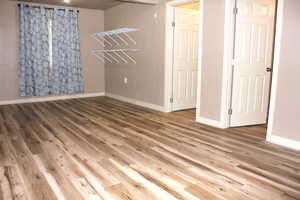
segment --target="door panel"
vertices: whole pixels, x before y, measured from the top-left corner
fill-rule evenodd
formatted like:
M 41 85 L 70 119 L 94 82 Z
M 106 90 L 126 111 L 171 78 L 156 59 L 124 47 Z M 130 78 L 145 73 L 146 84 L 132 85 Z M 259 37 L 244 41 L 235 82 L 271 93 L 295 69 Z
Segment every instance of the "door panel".
M 199 18 L 199 11 L 189 9 L 181 8 L 174 8 L 175 21 L 174 36 L 174 53 L 173 76 L 173 111 L 194 108 L 196 107 L 197 77 L 198 60 L 198 56 Z
M 271 73 L 266 71 L 267 68 L 271 68 L 273 57 L 274 25 L 275 27 L 275 10 L 276 0 L 237 0 L 238 13 L 236 23 L 235 57 L 232 98 L 232 113 L 230 126 L 237 126 L 261 124 L 266 123 L 268 110 Z

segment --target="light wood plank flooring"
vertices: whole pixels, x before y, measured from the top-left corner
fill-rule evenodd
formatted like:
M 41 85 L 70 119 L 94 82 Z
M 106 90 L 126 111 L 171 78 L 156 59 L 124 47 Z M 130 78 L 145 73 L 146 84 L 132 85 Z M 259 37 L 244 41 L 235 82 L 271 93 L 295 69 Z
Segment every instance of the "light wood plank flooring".
M 0 106 L 0 200 L 136 200 L 213 200 L 218 199 L 227 200 L 291 200 L 300 199 L 300 153 L 264 142 L 266 128 L 262 126 L 239 128 L 222 130 L 199 124 L 194 122 L 195 111 L 188 111 L 165 114 L 104 97 L 92 98 L 29 104 Z

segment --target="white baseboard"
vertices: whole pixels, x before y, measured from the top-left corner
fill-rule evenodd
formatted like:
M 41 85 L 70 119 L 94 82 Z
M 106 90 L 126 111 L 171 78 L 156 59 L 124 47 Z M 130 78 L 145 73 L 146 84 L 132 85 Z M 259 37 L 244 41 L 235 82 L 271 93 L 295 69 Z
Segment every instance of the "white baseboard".
M 227 128 L 223 126 L 220 121 L 212 120 L 207 118 L 201 117 L 197 117 L 196 122 L 211 126 L 222 129 Z
M 106 95 L 104 95 L 121 101 L 122 101 L 133 104 L 148 108 L 158 111 L 163 112 L 165 112 L 165 110 L 164 106 L 157 105 L 142 101 L 130 98 L 129 98 L 122 96 L 109 93 L 106 93 Z
M 268 139 L 267 137 L 267 142 L 273 143 L 279 145 L 292 149 L 300 151 L 300 142 L 298 141 L 293 140 L 277 136 L 273 135 L 271 135 Z
M 104 91 L 103 93 L 86 93 L 82 94 L 66 95 L 51 96 L 45 97 L 38 97 L 28 98 L 24 98 L 13 100 L 0 101 L 0 105 L 18 104 L 29 103 L 40 102 L 53 101 L 58 100 L 62 100 L 78 98 L 96 97 L 99 96 L 105 96 L 105 95 Z

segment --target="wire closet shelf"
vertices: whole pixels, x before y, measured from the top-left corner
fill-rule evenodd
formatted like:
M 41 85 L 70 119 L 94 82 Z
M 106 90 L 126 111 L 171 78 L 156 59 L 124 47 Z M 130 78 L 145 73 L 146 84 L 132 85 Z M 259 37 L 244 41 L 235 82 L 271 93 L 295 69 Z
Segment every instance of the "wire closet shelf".
M 132 28 L 119 28 L 121 29 L 117 29 L 103 32 L 93 33 L 91 36 L 100 44 L 101 44 L 104 49 L 105 50 L 93 50 L 92 52 L 97 58 L 103 62 L 106 62 L 118 64 L 127 64 L 132 63 L 136 64 L 136 60 L 127 53 L 131 52 L 135 52 L 140 50 L 139 49 L 135 49 L 123 48 L 116 49 L 113 47 L 122 47 L 132 45 L 136 45 L 136 41 L 127 33 L 138 31 L 138 29 Z

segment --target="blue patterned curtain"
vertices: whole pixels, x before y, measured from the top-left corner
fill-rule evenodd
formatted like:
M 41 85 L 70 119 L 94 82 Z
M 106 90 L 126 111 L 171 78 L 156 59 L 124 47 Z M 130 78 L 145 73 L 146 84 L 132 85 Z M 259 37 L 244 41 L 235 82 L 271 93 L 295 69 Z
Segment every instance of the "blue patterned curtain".
M 45 96 L 49 94 L 49 51 L 48 28 L 49 16 L 44 7 L 36 8 L 31 7 L 27 6 L 21 4 L 19 8 L 20 32 L 20 47 L 19 72 L 20 96 Z
M 82 93 L 84 90 L 84 88 L 80 55 L 80 42 L 78 24 L 78 13 L 74 10 L 67 10 L 54 9 L 53 13 L 52 24 L 52 41 L 53 56 L 52 75 L 51 90 L 51 94 L 65 94 Z

